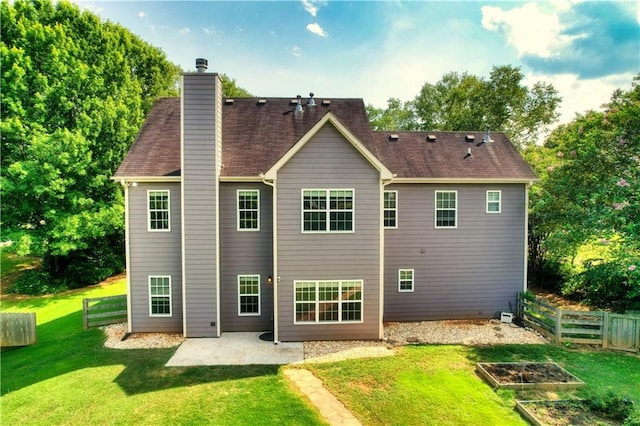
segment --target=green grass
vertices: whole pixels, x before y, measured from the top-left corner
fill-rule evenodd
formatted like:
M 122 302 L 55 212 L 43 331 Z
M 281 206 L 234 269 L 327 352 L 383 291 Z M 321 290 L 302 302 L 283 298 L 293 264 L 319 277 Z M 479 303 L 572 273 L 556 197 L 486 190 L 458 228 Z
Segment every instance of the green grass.
M 2 351 L 0 414 L 3 424 L 51 425 L 56 424 L 237 424 L 241 425 L 302 424 L 322 424 L 316 413 L 289 385 L 276 366 L 261 366 L 168 368 L 164 366 L 176 349 L 130 350 L 107 349 L 103 346 L 104 336 L 100 329 L 82 330 L 81 301 L 83 297 L 97 297 L 125 293 L 124 280 L 112 284 L 50 297 L 36 297 L 10 302 L 2 300 L 0 309 L 7 312 L 36 311 L 38 324 L 36 345 Z
M 4 278 L 11 274 L 34 266 L 39 260 L 39 258 L 31 256 L 18 256 L 5 246 L 0 249 L 0 276 Z
M 599 351 L 575 351 L 548 345 L 514 345 L 475 347 L 430 345 L 404 347 L 395 357 L 361 360 L 328 364 L 313 364 L 308 366 L 325 384 L 365 425 L 405 424 L 440 425 L 527 425 L 514 410 L 516 391 L 494 391 L 476 375 L 475 362 L 542 361 L 554 361 L 586 382 L 587 387 L 572 394 L 550 395 L 564 397 L 572 396 L 587 397 L 594 394 L 602 394 L 611 389 L 620 394 L 629 396 L 640 405 L 640 360 L 638 356 Z M 517 398 L 537 398 L 543 395 L 521 394 Z

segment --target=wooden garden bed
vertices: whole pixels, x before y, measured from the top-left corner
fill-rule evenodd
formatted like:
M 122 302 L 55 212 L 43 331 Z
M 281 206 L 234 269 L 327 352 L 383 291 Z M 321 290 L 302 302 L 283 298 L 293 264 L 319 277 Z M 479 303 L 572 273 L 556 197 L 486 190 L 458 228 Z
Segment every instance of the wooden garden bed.
M 483 378 L 495 388 L 511 389 L 518 390 L 548 390 L 571 389 L 582 386 L 584 386 L 584 382 L 556 364 L 552 362 L 539 363 L 529 362 L 522 363 L 478 363 L 476 369 L 479 375 Z

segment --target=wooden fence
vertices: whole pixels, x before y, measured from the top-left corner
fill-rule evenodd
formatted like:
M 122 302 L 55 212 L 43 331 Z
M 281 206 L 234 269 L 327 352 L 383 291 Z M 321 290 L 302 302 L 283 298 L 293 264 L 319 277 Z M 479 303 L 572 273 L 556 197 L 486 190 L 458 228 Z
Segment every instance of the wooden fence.
M 526 324 L 557 344 L 568 342 L 572 343 L 598 345 L 604 348 L 634 352 L 640 351 L 640 315 L 615 314 L 603 311 L 576 311 L 564 310 L 539 300 L 526 299 L 522 293 L 519 297 L 518 315 Z
M 0 313 L 0 314 L 0 347 L 28 346 L 36 343 L 36 313 Z
M 118 295 L 114 296 L 95 298 L 87 298 L 83 299 L 83 325 L 84 329 L 104 325 L 113 324 L 127 321 L 127 295 Z

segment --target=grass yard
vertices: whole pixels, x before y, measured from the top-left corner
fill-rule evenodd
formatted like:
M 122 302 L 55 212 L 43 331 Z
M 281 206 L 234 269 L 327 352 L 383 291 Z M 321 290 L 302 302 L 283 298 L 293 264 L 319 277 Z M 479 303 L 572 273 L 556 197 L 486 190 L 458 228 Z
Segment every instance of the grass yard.
M 130 350 L 107 349 L 103 346 L 104 336 L 100 329 L 82 330 L 81 298 L 124 294 L 125 288 L 124 279 L 114 283 L 55 296 L 25 298 L 19 301 L 0 301 L 0 309 L 5 312 L 36 311 L 38 326 L 38 344 L 28 347 L 2 350 L 0 413 L 2 424 L 50 425 L 55 424 L 212 424 L 267 425 L 278 424 L 304 425 L 324 424 L 313 410 L 291 388 L 276 366 L 209 367 L 167 368 L 163 366 L 176 349 Z
M 427 345 L 405 347 L 394 357 L 371 359 L 329 364 L 313 364 L 306 366 L 323 380 L 328 388 L 366 425 L 387 425 L 391 424 L 418 425 L 528 425 L 514 410 L 516 391 L 495 391 L 475 374 L 475 362 L 542 361 L 554 361 L 585 381 L 588 386 L 572 394 L 519 394 L 518 399 L 578 396 L 588 397 L 594 394 L 603 394 L 610 390 L 630 397 L 640 406 L 640 357 L 612 352 L 573 350 L 547 345 L 513 345 L 476 347 Z

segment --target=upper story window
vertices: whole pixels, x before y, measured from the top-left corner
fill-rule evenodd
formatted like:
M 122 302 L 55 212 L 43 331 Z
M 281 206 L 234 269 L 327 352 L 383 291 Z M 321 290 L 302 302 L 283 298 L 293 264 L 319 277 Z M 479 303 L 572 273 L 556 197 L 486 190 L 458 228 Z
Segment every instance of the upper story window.
M 488 190 L 486 193 L 486 213 L 501 213 L 501 190 Z
M 237 190 L 237 229 L 240 231 L 258 231 L 260 228 L 260 216 L 259 212 L 260 200 L 260 190 Z
M 398 292 L 414 292 L 414 269 L 399 269 L 398 276 Z
M 457 228 L 457 191 L 435 191 L 435 228 Z
M 302 190 L 302 232 L 352 232 L 354 229 L 354 190 L 349 189 L 345 190 Z
M 384 228 L 397 228 L 397 199 L 398 195 L 397 191 L 384 191 Z
M 171 276 L 149 276 L 149 302 L 150 316 L 171 316 Z
M 169 190 L 150 190 L 147 192 L 148 202 L 147 204 L 148 208 L 148 231 L 170 231 L 170 194 Z

